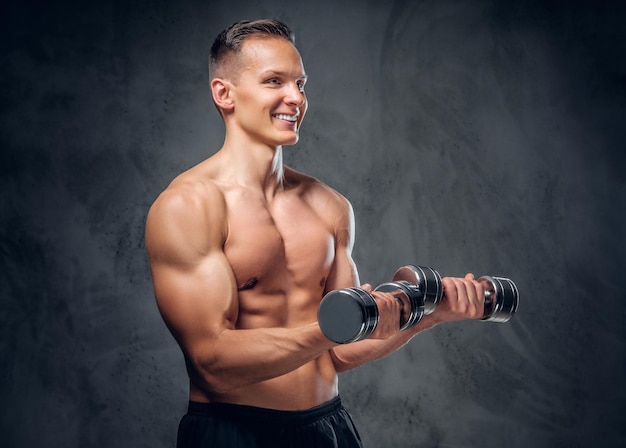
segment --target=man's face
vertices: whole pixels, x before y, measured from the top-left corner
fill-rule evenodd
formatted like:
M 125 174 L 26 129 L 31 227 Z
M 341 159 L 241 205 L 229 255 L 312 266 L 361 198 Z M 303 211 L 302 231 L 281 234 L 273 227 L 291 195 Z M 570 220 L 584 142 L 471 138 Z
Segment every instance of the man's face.
M 240 71 L 231 91 L 234 104 L 233 117 L 237 127 L 255 142 L 273 146 L 292 145 L 298 141 L 299 129 L 307 108 L 307 102 L 304 90 L 306 76 L 300 55 L 296 48 L 287 40 L 275 37 L 253 37 L 247 39 L 242 46 L 240 57 Z

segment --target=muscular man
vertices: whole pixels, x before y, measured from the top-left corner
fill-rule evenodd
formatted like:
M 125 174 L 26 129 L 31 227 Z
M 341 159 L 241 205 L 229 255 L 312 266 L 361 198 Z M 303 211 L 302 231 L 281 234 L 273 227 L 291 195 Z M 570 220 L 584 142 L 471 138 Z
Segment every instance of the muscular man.
M 225 138 L 222 148 L 206 160 L 178 176 L 154 202 L 147 219 L 146 240 L 157 303 L 164 320 L 183 352 L 189 377 L 189 411 L 179 424 L 178 447 L 238 446 L 273 447 L 289 446 L 342 447 L 362 446 L 357 433 L 338 396 L 338 373 L 391 353 L 409 341 L 415 334 L 440 322 L 482 317 L 483 289 L 473 278 L 444 278 L 445 298 L 436 311 L 410 330 L 399 332 L 400 305 L 390 294 L 374 292 L 381 321 L 369 340 L 338 346 L 324 337 L 316 320 L 318 306 L 323 295 L 332 290 L 360 285 L 357 270 L 351 256 L 354 237 L 354 219 L 350 203 L 334 190 L 315 179 L 282 165 L 282 146 L 296 144 L 307 107 L 305 88 L 307 76 L 291 30 L 276 20 L 237 23 L 220 34 L 211 48 L 210 83 L 213 99 L 225 122 Z

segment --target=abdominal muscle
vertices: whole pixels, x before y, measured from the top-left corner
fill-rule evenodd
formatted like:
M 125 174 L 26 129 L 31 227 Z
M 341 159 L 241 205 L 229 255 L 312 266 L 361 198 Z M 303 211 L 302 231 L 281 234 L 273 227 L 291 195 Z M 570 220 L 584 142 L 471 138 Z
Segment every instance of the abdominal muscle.
M 190 386 L 190 397 L 191 401 L 212 402 L 220 402 L 247 405 L 278 410 L 302 410 L 312 408 L 328 401 L 337 396 L 337 376 L 333 366 L 330 354 L 327 352 L 316 359 L 285 375 L 248 386 L 240 388 L 221 394 L 214 394 L 209 398 L 205 392 L 191 381 Z
M 207 391 L 194 382 L 194 375 L 190 375 L 190 397 L 191 401 L 210 402 L 221 402 L 246 405 L 279 410 L 304 410 L 320 405 L 334 398 L 338 393 L 338 377 L 330 354 L 327 350 L 315 359 L 284 375 L 227 392 L 218 394 Z M 259 295 L 246 290 L 240 294 L 240 312 L 237 327 L 242 329 L 280 327 L 293 327 L 307 324 L 314 320 L 310 315 L 316 315 L 317 303 L 306 303 L 310 300 L 298 300 L 299 294 L 294 294 L 292 304 L 286 305 L 284 296 Z M 286 309 L 290 307 L 289 313 L 280 313 L 277 309 Z M 261 308 L 257 306 L 262 301 L 265 306 Z

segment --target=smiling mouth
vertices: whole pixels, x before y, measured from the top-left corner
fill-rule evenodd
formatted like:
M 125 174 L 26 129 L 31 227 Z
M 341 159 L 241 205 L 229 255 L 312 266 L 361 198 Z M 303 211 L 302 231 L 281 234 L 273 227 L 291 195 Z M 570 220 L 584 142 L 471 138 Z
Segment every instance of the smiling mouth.
M 278 119 L 287 121 L 292 122 L 296 122 L 298 117 L 298 114 L 294 115 L 280 114 L 272 114 L 273 117 Z

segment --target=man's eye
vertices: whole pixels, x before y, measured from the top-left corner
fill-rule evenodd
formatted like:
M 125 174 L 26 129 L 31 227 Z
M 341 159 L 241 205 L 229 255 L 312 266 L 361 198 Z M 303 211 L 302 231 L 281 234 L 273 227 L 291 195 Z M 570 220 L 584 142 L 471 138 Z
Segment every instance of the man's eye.
M 267 81 L 268 84 L 272 84 L 276 85 L 280 84 L 280 81 L 278 79 L 274 78 L 271 79 Z

